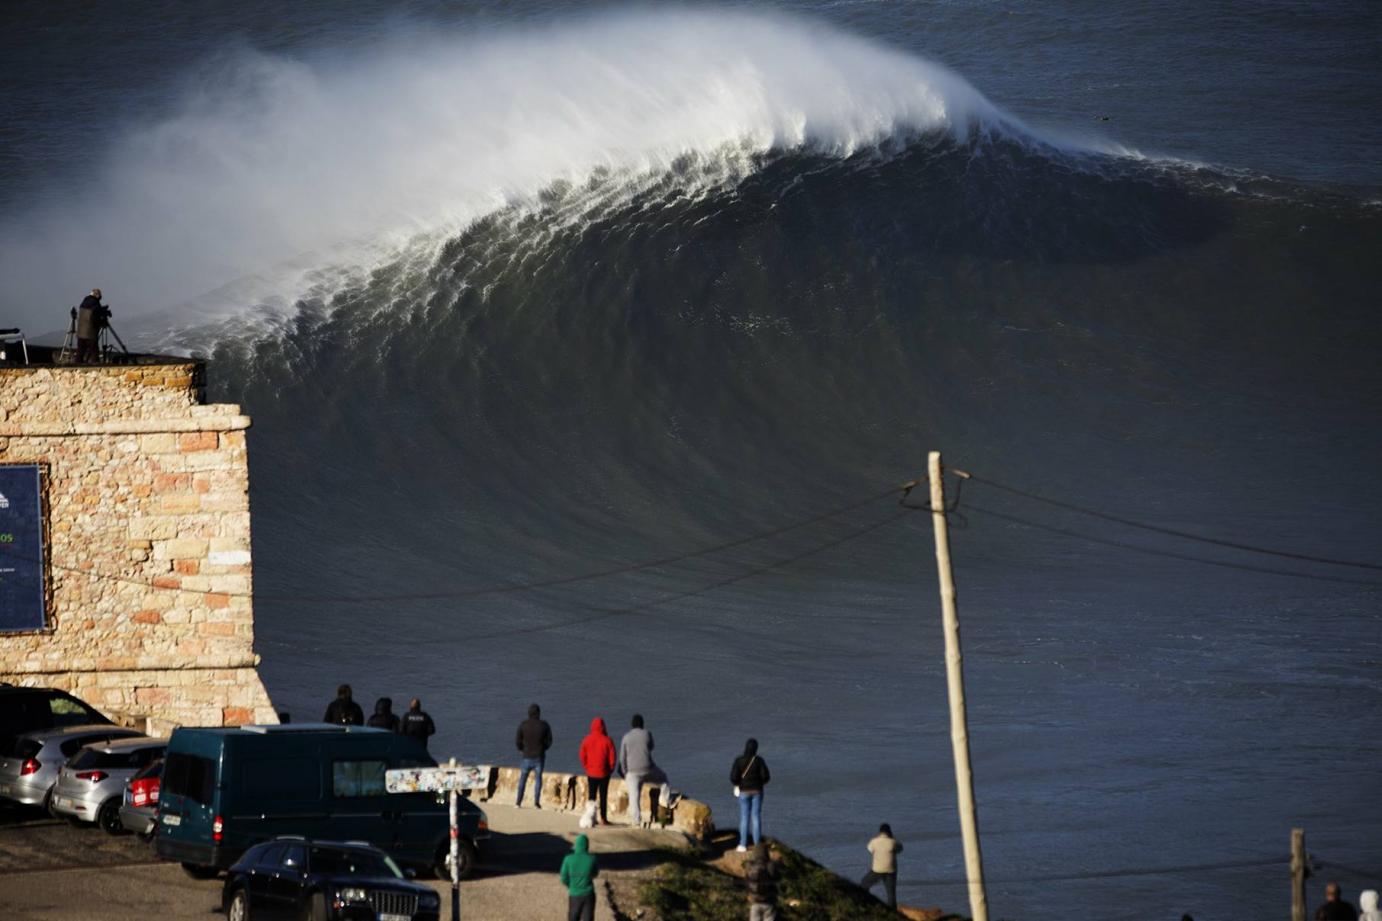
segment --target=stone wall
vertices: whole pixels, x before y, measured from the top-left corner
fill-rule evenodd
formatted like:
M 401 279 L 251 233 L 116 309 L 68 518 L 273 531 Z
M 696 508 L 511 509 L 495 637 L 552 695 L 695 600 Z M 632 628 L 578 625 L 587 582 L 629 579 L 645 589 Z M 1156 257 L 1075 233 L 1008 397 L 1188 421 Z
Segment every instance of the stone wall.
M 50 546 L 47 554 L 51 597 L 47 630 L 0 634 L 0 682 L 65 688 L 113 716 L 153 718 L 154 724 L 229 725 L 277 720 L 255 668 L 246 433 L 251 421 L 234 405 L 203 405 L 202 364 L 172 358 L 158 363 L 121 366 L 42 366 L 0 369 L 0 463 L 46 464 Z
M 563 811 L 583 812 L 589 799 L 587 778 L 583 775 L 544 771 L 541 802 L 542 808 Z M 697 841 L 708 840 L 714 830 L 712 814 L 708 804 L 682 796 L 670 811 L 669 827 L 680 831 Z M 520 770 L 514 767 L 491 768 L 488 790 L 484 791 L 483 799 L 510 806 L 516 801 Z M 614 821 L 628 821 L 630 796 L 624 780 L 612 776 L 609 787 L 607 815 Z M 641 791 L 640 813 L 645 820 L 653 818 L 649 815 L 650 792 L 656 785 L 644 784 Z M 534 777 L 530 775 L 524 806 L 533 802 L 532 786 Z

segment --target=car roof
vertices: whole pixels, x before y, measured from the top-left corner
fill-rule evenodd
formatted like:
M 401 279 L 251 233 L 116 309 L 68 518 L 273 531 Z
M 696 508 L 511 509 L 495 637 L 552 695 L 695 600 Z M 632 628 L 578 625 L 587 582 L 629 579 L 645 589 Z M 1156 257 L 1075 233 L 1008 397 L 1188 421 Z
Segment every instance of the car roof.
M 92 744 L 85 747 L 112 753 L 139 750 L 157 747 L 166 747 L 167 739 L 156 738 L 141 735 L 110 742 Z
M 25 738 L 46 743 L 64 738 L 93 734 L 106 734 L 111 736 L 130 737 L 136 737 L 144 735 L 140 731 L 107 724 L 88 724 L 33 730 L 19 734 L 19 738 Z
M 321 847 L 337 849 L 363 850 L 383 854 L 383 850 L 365 841 L 347 841 L 312 839 L 294 835 L 283 835 L 267 842 L 263 842 L 256 846 L 261 848 L 267 845 L 280 844 L 300 844 L 307 847 Z

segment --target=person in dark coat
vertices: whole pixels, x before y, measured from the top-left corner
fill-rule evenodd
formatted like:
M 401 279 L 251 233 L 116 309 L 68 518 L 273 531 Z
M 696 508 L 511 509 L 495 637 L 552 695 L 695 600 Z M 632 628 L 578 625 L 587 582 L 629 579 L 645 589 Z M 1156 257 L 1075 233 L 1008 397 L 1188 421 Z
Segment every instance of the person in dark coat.
M 360 706 L 353 701 L 351 687 L 347 684 L 343 684 L 338 687 L 336 699 L 329 704 L 323 718 L 323 722 L 343 725 L 364 725 L 364 715 Z
M 1340 886 L 1337 882 L 1328 882 L 1325 888 L 1325 902 L 1318 907 L 1315 916 L 1315 921 L 1356 921 L 1358 913 L 1352 904 L 1342 898 Z
M 410 703 L 409 709 L 402 718 L 400 732 L 417 739 L 426 747 L 430 736 L 436 732 L 433 720 L 421 707 L 420 699 L 414 697 Z
M 400 721 L 398 716 L 392 712 L 392 700 L 388 697 L 382 697 L 377 700 L 373 714 L 368 719 L 366 724 L 370 727 L 384 729 L 394 733 L 399 732 L 400 726 Z
M 528 709 L 528 719 L 519 725 L 516 735 L 516 747 L 522 754 L 516 804 L 521 807 L 529 774 L 535 771 L 534 806 L 540 809 L 543 771 L 545 762 L 545 754 L 552 744 L 552 734 L 549 724 L 540 718 L 540 707 L 534 703 Z
M 589 801 L 595 802 L 598 796 L 599 810 L 599 824 L 608 825 L 607 810 L 608 793 L 610 778 L 616 764 L 616 754 L 612 740 L 608 734 L 604 720 L 598 716 L 592 720 L 590 733 L 584 738 L 579 749 L 579 758 L 587 776 Z
M 778 865 L 771 855 L 766 844 L 756 844 L 744 865 L 744 874 L 748 888 L 750 908 L 750 921 L 776 921 L 777 887 Z
M 768 766 L 758 754 L 758 742 L 751 737 L 746 743 L 744 753 L 733 761 L 730 777 L 739 801 L 739 844 L 735 850 L 745 853 L 750 843 L 757 844 L 762 842 L 761 819 L 763 791 L 770 778 Z
M 109 311 L 101 302 L 102 293 L 99 288 L 93 288 L 90 294 L 84 298 L 78 309 L 77 324 L 77 346 L 76 361 L 80 364 L 92 363 L 98 360 L 98 342 L 101 331 L 105 326 Z

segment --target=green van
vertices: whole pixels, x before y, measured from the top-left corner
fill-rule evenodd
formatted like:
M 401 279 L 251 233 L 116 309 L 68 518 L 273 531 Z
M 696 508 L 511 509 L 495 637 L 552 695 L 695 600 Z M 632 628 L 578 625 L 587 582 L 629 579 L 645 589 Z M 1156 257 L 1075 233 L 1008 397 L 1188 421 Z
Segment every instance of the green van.
M 386 851 L 400 863 L 448 876 L 449 808 L 430 793 L 389 794 L 385 790 L 386 769 L 436 765 L 423 744 L 413 738 L 377 729 L 319 723 L 229 728 L 178 728 L 169 739 L 161 783 L 156 851 L 161 858 L 181 862 L 190 875 L 207 878 L 232 865 L 250 846 L 284 835 L 343 841 L 364 841 Z M 473 873 L 480 840 L 489 836 L 487 818 L 480 808 L 463 798 L 458 817 L 462 877 Z

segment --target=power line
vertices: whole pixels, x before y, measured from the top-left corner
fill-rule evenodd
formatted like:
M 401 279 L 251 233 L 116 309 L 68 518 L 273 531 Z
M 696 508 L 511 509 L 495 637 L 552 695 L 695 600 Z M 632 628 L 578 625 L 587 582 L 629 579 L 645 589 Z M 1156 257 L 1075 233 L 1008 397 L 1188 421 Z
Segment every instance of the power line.
M 1023 526 L 1085 541 L 1151 555 L 1231 569 L 1271 575 L 1371 587 L 1382 587 L 1382 582 L 1291 571 L 1207 558 L 1100 537 L 1069 529 L 1041 523 L 978 506 L 971 503 L 965 506 L 965 510 Z
M 1382 571 L 1382 564 L 1320 556 L 1266 547 L 1212 537 L 1139 521 L 1122 516 L 1043 496 L 970 473 L 954 470 L 961 477 L 1041 503 L 1130 527 L 1179 538 L 1243 551 L 1302 561 Z
M 556 623 L 481 634 L 466 634 L 463 639 L 470 641 L 531 634 L 586 624 L 614 617 L 643 612 L 648 609 L 710 592 L 794 563 L 880 529 L 907 516 L 908 512 L 903 511 L 892 515 L 880 521 L 854 530 L 842 536 L 781 560 L 752 569 L 744 573 L 689 590 L 671 594 L 651 601 L 616 609 L 594 609 L 591 615 Z
M 453 600 L 538 590 L 654 569 L 721 552 L 794 531 L 858 509 L 896 494 L 896 487 L 861 500 L 814 516 L 740 538 L 676 555 L 576 575 L 504 585 L 465 590 L 368 595 L 282 594 L 224 591 L 155 585 L 155 581 L 164 576 L 142 578 L 79 568 L 48 562 L 49 568 L 90 578 L 129 584 L 161 591 L 170 591 L 199 595 L 251 598 L 257 603 L 334 604 L 397 602 L 432 600 Z M 16 552 L 11 546 L 0 545 L 0 555 L 39 564 L 39 559 Z
M 1151 868 L 1128 868 L 1100 871 L 1090 871 L 1075 873 L 1002 878 L 990 881 L 999 884 L 1021 884 L 1108 879 L 1130 877 L 1168 875 L 1202 871 L 1213 871 L 1278 866 L 1289 863 L 1289 857 L 1168 866 Z M 967 879 L 927 879 L 915 880 L 910 878 L 903 881 L 910 884 L 927 885 L 966 885 Z

